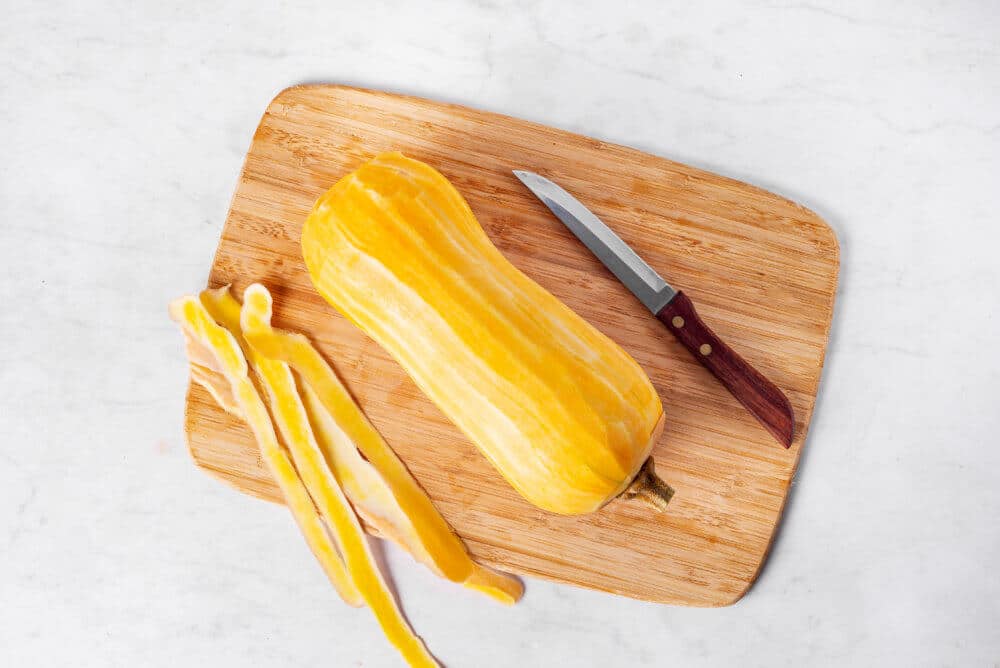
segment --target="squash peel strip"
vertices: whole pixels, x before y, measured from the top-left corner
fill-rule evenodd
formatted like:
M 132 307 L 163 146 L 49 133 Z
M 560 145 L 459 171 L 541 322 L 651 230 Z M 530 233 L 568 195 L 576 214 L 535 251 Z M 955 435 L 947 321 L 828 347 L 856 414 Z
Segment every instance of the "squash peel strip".
M 437 574 L 510 606 L 523 595 L 523 585 L 518 579 L 492 570 L 473 561 L 461 540 L 454 532 L 406 467 L 366 417 L 334 372 L 305 336 L 271 327 L 272 299 L 264 285 L 252 284 L 244 293 L 242 326 L 245 338 L 257 353 L 289 365 L 302 380 L 302 396 L 316 436 L 338 479 L 360 515 L 383 535 L 394 541 Z
M 294 464 L 320 512 L 330 525 L 354 584 L 373 612 L 388 640 L 396 647 L 410 666 L 435 666 L 439 665 L 405 620 L 381 574 L 373 556 L 366 536 L 343 490 L 327 465 L 316 441 L 290 369 L 285 363 L 266 358 L 248 346 L 247 357 L 260 378 L 269 398 L 273 417 L 291 453 Z M 207 311 L 221 323 L 235 337 L 242 338 L 239 302 L 229 293 L 228 288 L 201 292 L 201 300 Z
M 245 419 L 233 394 L 229 381 L 219 368 L 211 352 L 198 342 L 185 330 L 184 335 L 186 346 L 186 352 L 189 362 L 191 379 L 206 389 L 219 406 L 232 416 L 241 419 Z
M 216 323 L 198 299 L 188 296 L 170 303 L 170 315 L 182 328 L 190 343 L 211 354 L 213 367 L 229 381 L 233 398 L 254 434 L 263 458 L 268 465 L 284 496 L 287 504 L 308 545 L 338 593 L 348 604 L 356 607 L 362 604 L 360 595 L 348 574 L 338 552 L 309 495 L 287 455 L 278 443 L 267 409 L 249 376 L 247 364 L 239 345 L 231 333 Z

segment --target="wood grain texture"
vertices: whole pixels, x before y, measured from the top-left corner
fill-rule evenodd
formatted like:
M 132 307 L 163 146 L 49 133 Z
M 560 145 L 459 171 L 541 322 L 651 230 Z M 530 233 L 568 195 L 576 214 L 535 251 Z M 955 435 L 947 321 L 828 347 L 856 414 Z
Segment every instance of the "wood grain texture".
M 270 104 L 252 141 L 210 274 L 210 286 L 232 283 L 238 295 L 250 282 L 261 281 L 275 294 L 275 325 L 308 333 L 335 367 L 345 384 L 478 559 L 503 569 L 653 601 L 702 606 L 728 605 L 739 599 L 756 577 L 772 540 L 804 442 L 818 386 L 831 318 L 839 263 L 836 237 L 822 220 L 798 204 L 745 184 L 631 149 L 512 118 L 409 97 L 336 86 L 303 86 L 285 90 Z M 619 499 L 592 515 L 568 518 L 537 510 L 522 499 L 378 346 L 325 303 L 311 285 L 298 249 L 301 226 L 315 199 L 344 174 L 379 152 L 398 149 L 439 169 L 462 192 L 492 240 L 515 265 L 624 347 L 646 370 L 663 400 L 668 422 L 654 452 L 658 473 L 677 490 L 668 512 L 656 515 L 645 506 Z M 514 167 L 549 176 L 575 194 L 670 282 L 688 292 L 714 330 L 787 394 L 796 412 L 795 439 L 789 451 L 776 446 L 770 435 L 599 262 L 512 175 Z M 206 392 L 193 386 L 188 393 L 186 424 L 190 450 L 198 465 L 249 494 L 275 501 L 280 499 L 247 429 L 216 406 Z
M 774 437 L 784 447 L 791 447 L 794 427 L 794 412 L 789 401 L 782 391 L 749 364 L 735 351 L 717 336 L 698 314 L 692 302 L 683 291 L 679 291 L 656 315 L 698 361 L 710 371 L 733 395 Z

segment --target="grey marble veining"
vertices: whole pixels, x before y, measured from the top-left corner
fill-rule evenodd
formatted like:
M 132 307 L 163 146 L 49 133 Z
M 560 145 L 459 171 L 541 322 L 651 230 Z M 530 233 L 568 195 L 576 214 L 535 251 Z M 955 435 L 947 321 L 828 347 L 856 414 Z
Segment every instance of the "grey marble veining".
M 1000 663 L 1000 487 L 995 482 L 1000 463 L 1000 264 L 997 260 L 1000 144 L 1000 5 L 977 1 L 893 3 L 840 2 L 580 3 L 529 2 L 411 3 L 400 2 L 286 3 L 264 10 L 237 3 L 33 3 L 5 2 L 0 39 L 0 599 L 0 665 L 397 666 L 369 614 L 345 608 L 328 587 L 283 509 L 238 495 L 195 470 L 184 449 L 180 415 L 186 378 L 180 336 L 165 315 L 168 299 L 202 286 L 249 138 L 267 101 L 286 85 L 311 81 L 342 82 L 427 96 L 520 116 L 633 146 L 762 185 L 815 209 L 838 231 L 843 263 L 832 341 L 812 430 L 782 530 L 758 585 L 734 608 L 707 610 L 662 607 L 532 580 L 522 605 L 506 610 L 436 579 L 392 549 L 387 557 L 413 623 L 444 663 L 456 666 L 797 666 L 808 665 L 988 666 Z

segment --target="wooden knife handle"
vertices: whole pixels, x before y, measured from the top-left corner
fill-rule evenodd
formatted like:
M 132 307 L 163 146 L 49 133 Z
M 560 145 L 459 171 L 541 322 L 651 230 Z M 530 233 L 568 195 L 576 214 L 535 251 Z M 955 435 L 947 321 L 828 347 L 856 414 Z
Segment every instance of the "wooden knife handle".
M 682 292 L 678 291 L 674 298 L 659 311 L 656 315 L 697 360 L 721 381 L 724 385 L 785 448 L 791 447 L 794 425 L 793 410 L 786 396 L 773 384 L 718 338 L 698 315 L 690 299 Z

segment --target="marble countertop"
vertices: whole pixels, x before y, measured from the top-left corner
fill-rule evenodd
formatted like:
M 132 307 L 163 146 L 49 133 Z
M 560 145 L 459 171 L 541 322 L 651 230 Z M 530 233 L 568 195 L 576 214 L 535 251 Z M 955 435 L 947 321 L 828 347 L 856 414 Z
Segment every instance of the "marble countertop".
M 562 3 L 551 2 L 387 3 L 285 3 L 264 12 L 240 3 L 29 3 L 5 3 L 0 42 L 0 594 L 0 666 L 391 666 L 399 664 L 368 613 L 339 604 L 282 508 L 243 497 L 196 470 L 186 453 L 181 422 L 186 375 L 180 336 L 165 315 L 168 299 L 202 287 L 250 136 L 268 100 L 286 85 L 318 81 L 348 83 L 474 105 L 626 144 L 764 186 L 814 209 L 836 229 L 842 248 L 841 285 L 817 411 L 783 526 L 762 577 L 742 602 L 723 610 L 664 607 L 529 579 L 524 603 L 508 611 L 437 580 L 394 550 L 387 557 L 414 625 L 448 666 L 800 666 L 804 665 L 995 666 L 1000 662 L 1000 439 L 1000 233 L 1000 5 L 981 1 L 889 3 L 848 2 Z

